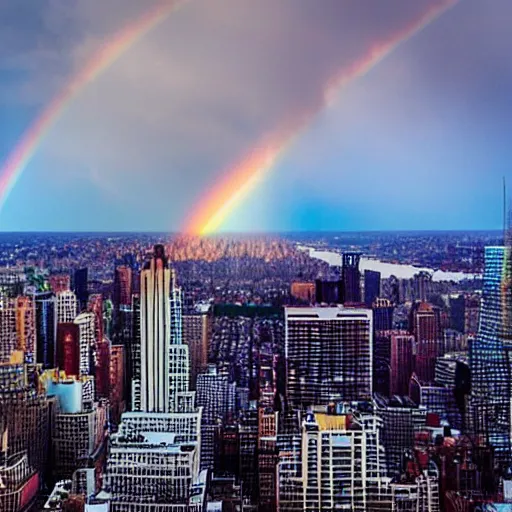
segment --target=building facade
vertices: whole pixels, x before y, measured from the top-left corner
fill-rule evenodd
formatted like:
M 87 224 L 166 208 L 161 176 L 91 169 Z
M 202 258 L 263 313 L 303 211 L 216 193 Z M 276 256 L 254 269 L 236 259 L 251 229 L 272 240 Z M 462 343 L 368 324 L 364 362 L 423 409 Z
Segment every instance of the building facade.
M 339 307 L 319 308 L 285 308 L 285 345 L 287 398 L 291 406 L 298 407 L 321 404 L 327 404 L 332 401 L 347 400 L 364 400 L 371 399 L 372 391 L 372 369 L 373 323 L 371 310 Z

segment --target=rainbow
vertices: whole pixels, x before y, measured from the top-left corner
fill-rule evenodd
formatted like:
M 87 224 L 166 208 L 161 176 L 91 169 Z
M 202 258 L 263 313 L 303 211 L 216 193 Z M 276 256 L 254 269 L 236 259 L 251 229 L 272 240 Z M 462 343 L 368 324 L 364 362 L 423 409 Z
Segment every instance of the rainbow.
M 266 136 L 245 156 L 225 173 L 218 184 L 210 189 L 205 197 L 202 197 L 191 218 L 187 220 L 184 232 L 193 235 L 207 235 L 216 232 L 247 196 L 264 178 L 322 110 L 331 106 L 338 95 L 340 89 L 352 81 L 365 75 L 399 46 L 419 32 L 456 4 L 459 0 L 447 0 L 440 5 L 434 6 L 428 10 L 417 20 L 385 41 L 381 41 L 370 47 L 363 57 L 348 67 L 341 70 L 329 80 L 324 89 L 320 100 L 300 116 L 287 128 L 278 130 L 273 134 Z
M 83 90 L 85 86 L 93 81 L 103 72 L 107 69 L 125 52 L 135 43 L 158 24 L 167 18 L 170 13 L 184 2 L 177 0 L 170 0 L 148 12 L 135 22 L 127 26 L 111 38 L 67 84 L 43 111 L 31 126 L 25 132 L 0 169 L 0 211 L 1 211 L 10 193 L 47 133 L 61 114 L 74 98 Z

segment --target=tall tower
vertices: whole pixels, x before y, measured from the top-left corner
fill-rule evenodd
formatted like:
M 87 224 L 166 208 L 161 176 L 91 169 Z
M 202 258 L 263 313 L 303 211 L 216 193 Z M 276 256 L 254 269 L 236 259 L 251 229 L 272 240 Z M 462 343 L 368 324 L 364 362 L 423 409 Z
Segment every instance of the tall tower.
M 115 268 L 114 289 L 114 305 L 118 310 L 120 306 L 131 306 L 132 286 L 132 268 L 126 265 L 122 265 Z
M 359 266 L 361 256 L 360 253 L 351 252 L 343 253 L 342 261 L 343 265 L 342 270 L 342 275 L 344 298 L 342 303 L 354 303 L 358 304 L 361 303 L 361 287 L 360 282 L 361 276 Z
M 24 353 L 25 362 L 30 363 L 35 363 L 36 347 L 36 331 L 35 304 L 32 297 L 24 296 L 18 296 L 16 300 L 16 317 L 17 339 L 17 348 Z
M 477 336 L 470 346 L 470 364 L 472 380 L 471 401 L 475 416 L 475 433 L 485 439 L 495 450 L 496 460 L 505 464 L 510 462 L 511 413 L 512 357 L 510 310 L 509 263 L 511 259 L 511 247 L 486 247 L 485 252 L 485 264 L 483 292 L 479 327 Z
M 140 410 L 148 412 L 169 412 L 175 410 L 177 394 L 188 392 L 189 376 L 188 347 L 182 343 L 182 319 L 181 314 L 182 292 L 176 285 L 173 271 L 170 269 L 163 245 L 155 245 L 153 257 L 145 264 L 141 274 L 140 313 L 140 359 L 141 363 L 140 382 Z
M 57 323 L 68 323 L 73 322 L 77 314 L 77 299 L 75 293 L 68 290 L 57 293 Z
M 81 309 L 85 308 L 88 298 L 88 268 L 83 268 L 75 271 L 74 276 L 74 290 Z
M 297 408 L 318 404 L 327 404 L 333 401 L 346 401 L 369 400 L 372 394 L 372 377 L 373 317 L 372 310 L 340 307 L 296 308 L 285 308 L 285 348 L 287 371 L 287 394 L 290 405 Z
M 369 308 L 371 308 L 378 297 L 380 297 L 381 277 L 380 272 L 369 270 L 365 270 L 364 275 L 364 299 L 365 305 Z
M 56 335 L 56 331 L 57 327 L 55 309 L 56 300 L 53 292 L 41 292 L 34 295 L 35 300 L 36 316 L 37 363 L 41 363 L 44 368 L 55 368 Z
M 77 316 L 74 321 L 74 324 L 78 326 L 79 330 L 79 341 L 80 363 L 80 375 L 91 375 L 91 355 L 95 346 L 95 315 L 91 312 L 84 312 Z
M 442 333 L 439 309 L 426 302 L 416 302 L 413 306 L 410 313 L 410 332 L 414 335 L 416 343 L 416 365 L 415 370 L 418 377 L 422 382 L 429 382 L 434 380 L 435 366 L 436 359 L 440 354 L 440 350 L 442 337 Z

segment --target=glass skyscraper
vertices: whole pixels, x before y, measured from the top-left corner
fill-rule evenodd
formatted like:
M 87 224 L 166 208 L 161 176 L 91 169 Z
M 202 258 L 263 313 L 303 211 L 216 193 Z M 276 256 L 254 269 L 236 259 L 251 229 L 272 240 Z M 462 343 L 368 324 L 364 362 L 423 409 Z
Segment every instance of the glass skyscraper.
M 470 346 L 470 361 L 472 377 L 471 401 L 473 413 L 475 435 L 494 447 L 496 460 L 502 464 L 510 464 L 511 404 L 512 344 L 510 315 L 511 311 L 510 266 L 511 250 L 507 247 L 488 247 L 485 251 L 485 267 L 480 322 L 477 336 Z

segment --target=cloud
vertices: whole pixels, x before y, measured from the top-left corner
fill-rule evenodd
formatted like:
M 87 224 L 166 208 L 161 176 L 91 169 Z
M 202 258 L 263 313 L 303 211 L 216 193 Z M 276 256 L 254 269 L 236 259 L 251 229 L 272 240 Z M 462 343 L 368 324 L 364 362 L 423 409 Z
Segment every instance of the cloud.
M 303 0 L 192 0 L 130 49 L 70 105 L 43 142 L 35 166 L 26 172 L 39 172 L 47 178 L 49 188 L 87 179 L 104 191 L 102 209 L 109 210 L 109 200 L 125 211 L 126 230 L 134 220 L 150 229 L 176 228 L 209 186 L 257 140 L 304 108 L 321 100 L 325 83 L 336 71 L 357 59 L 369 46 L 404 27 L 432 5 L 440 5 L 442 0 L 325 0 L 319 1 Z M 29 0 L 20 0 L 19 9 L 9 9 L 9 30 L 0 37 L 9 42 L 0 59 L 0 69 L 16 78 L 2 89 L 8 101 L 23 104 L 45 104 L 112 34 L 159 2 L 131 0 L 44 0 L 36 13 L 28 14 Z M 401 75 L 424 73 L 428 83 L 433 63 L 423 66 L 413 55 L 403 54 Z M 364 93 L 351 96 L 358 104 L 343 112 L 343 124 L 355 123 L 362 112 L 367 113 Z M 391 77 L 385 85 L 373 84 L 386 102 L 385 92 L 394 86 Z M 321 148 L 335 154 L 337 145 L 327 147 L 319 134 Z M 326 169 L 325 182 L 336 176 L 335 170 Z M 382 145 L 386 152 L 392 143 Z

